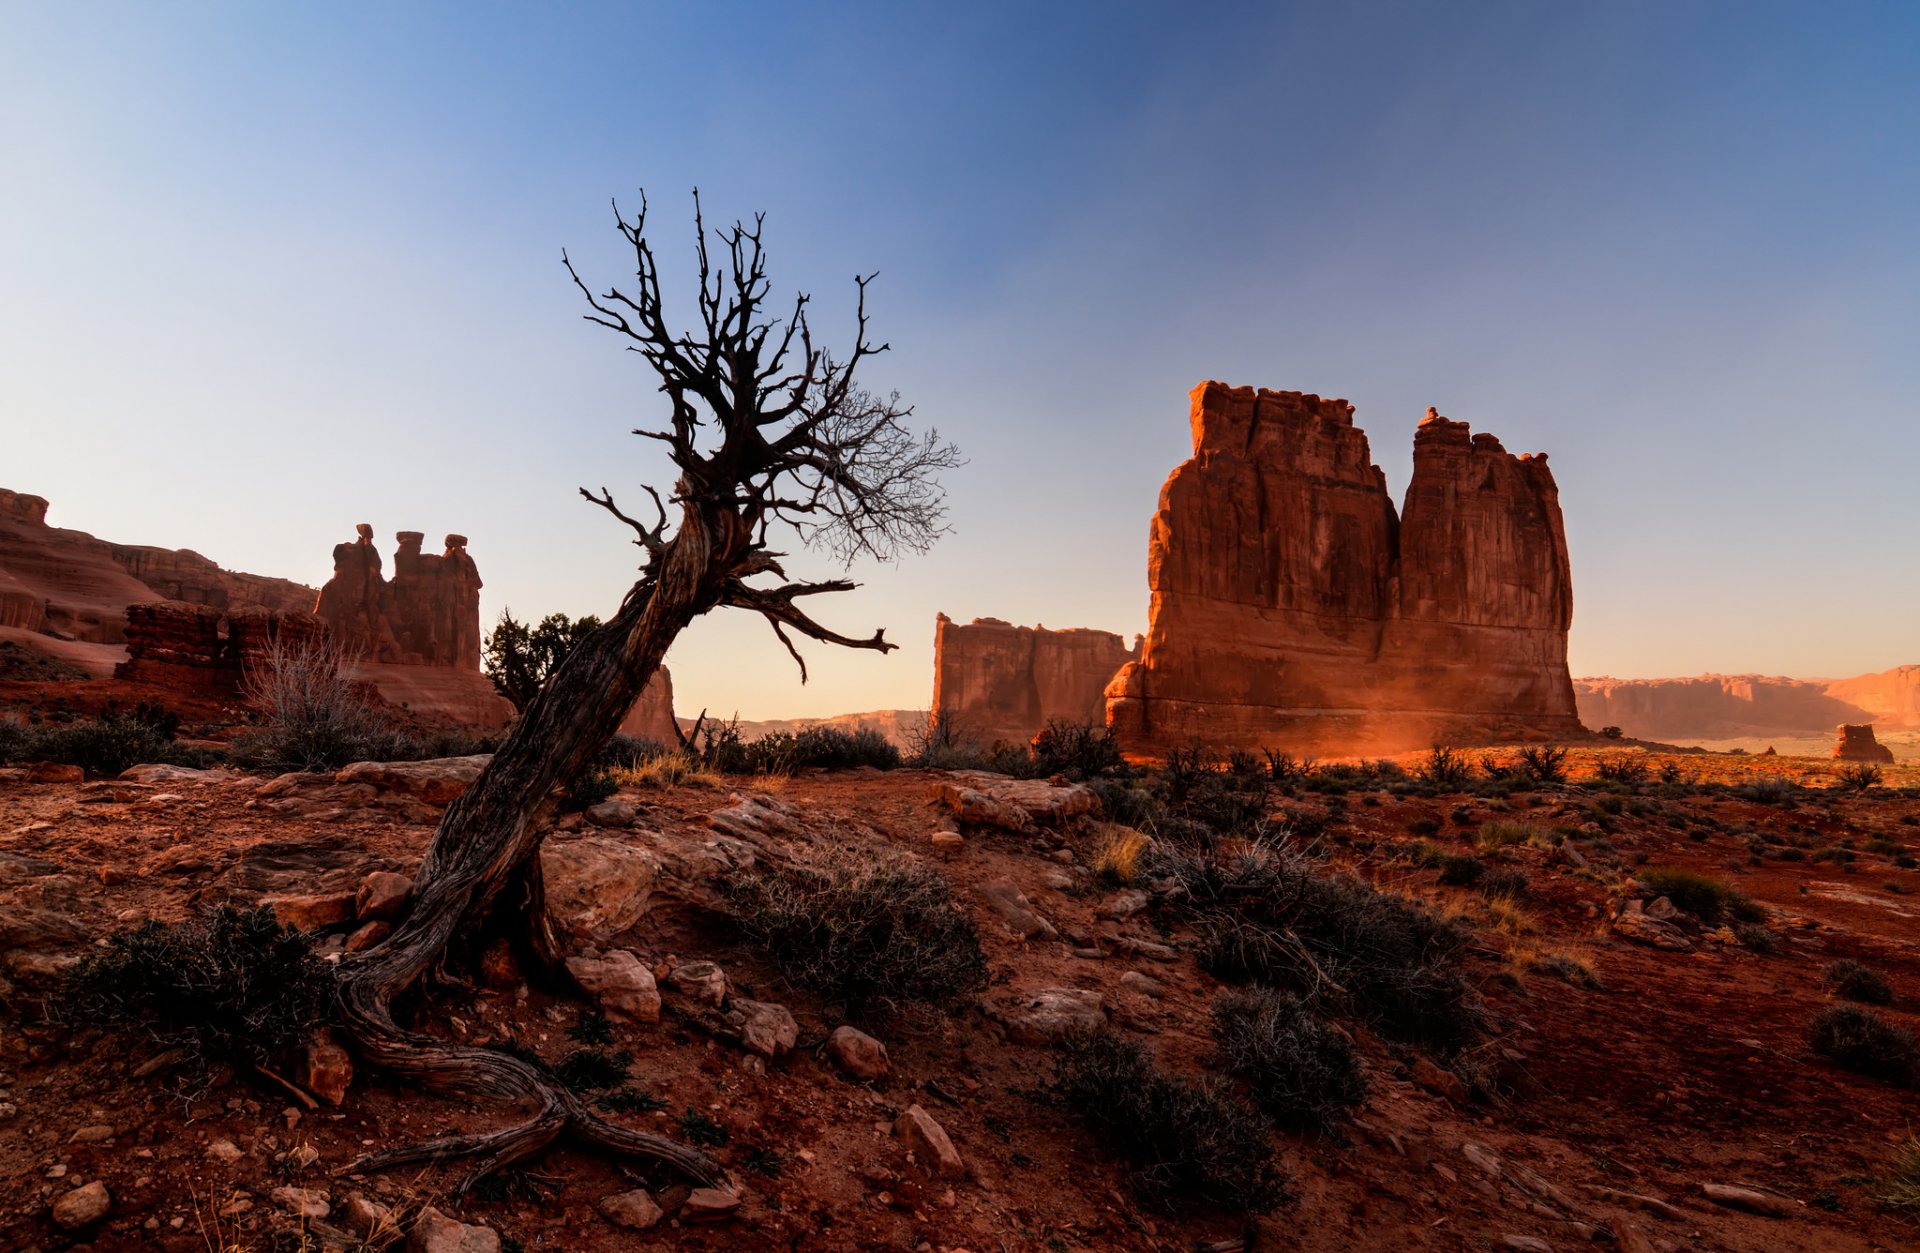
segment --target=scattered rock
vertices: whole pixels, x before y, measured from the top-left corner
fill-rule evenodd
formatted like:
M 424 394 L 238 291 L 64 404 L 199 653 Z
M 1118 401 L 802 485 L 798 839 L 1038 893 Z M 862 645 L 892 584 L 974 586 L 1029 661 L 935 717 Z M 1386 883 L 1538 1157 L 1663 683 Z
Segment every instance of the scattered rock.
M 977 890 L 1016 938 L 1027 939 L 1037 936 L 1052 938 L 1057 934 L 1052 924 L 1038 914 L 1018 886 L 1010 880 L 1003 879 L 980 885 Z
M 585 812 L 585 819 L 594 825 L 605 828 L 630 828 L 638 822 L 640 815 L 638 809 L 631 803 L 617 799 L 609 799 L 589 807 Z
M 937 831 L 930 836 L 930 844 L 936 852 L 944 854 L 954 854 L 963 850 L 966 842 L 964 836 L 954 831 Z
M 693 1188 L 678 1211 L 678 1218 L 688 1222 L 713 1222 L 731 1218 L 741 1205 L 740 1194 L 730 1188 Z
M 328 1031 L 322 1030 L 309 1041 L 305 1055 L 305 1086 L 322 1100 L 336 1107 L 342 1104 L 353 1077 L 352 1058 Z
M 1067 988 L 1043 988 L 1035 991 L 1009 1006 L 995 1008 L 993 1012 L 1006 1027 L 1010 1038 L 1019 1044 L 1044 1045 L 1055 1043 L 1076 1032 L 1098 1030 L 1106 1025 L 1106 1012 L 1102 996 L 1096 991 Z
M 1422 1054 L 1415 1054 L 1410 1067 L 1413 1080 L 1420 1087 L 1443 1097 L 1454 1104 L 1464 1106 L 1470 1099 L 1470 1093 L 1463 1081 L 1455 1074 L 1443 1068 Z
M 1645 917 L 1664 922 L 1672 922 L 1683 914 L 1665 895 L 1645 903 L 1642 911 Z
M 333 776 L 335 783 L 369 785 L 377 791 L 408 796 L 434 806 L 446 806 L 470 787 L 491 760 L 490 753 L 406 762 L 358 762 L 347 766 Z
M 64 1230 L 73 1231 L 92 1225 L 105 1217 L 111 1208 L 111 1198 L 104 1184 L 97 1180 L 66 1193 L 53 1203 L 51 1216 L 54 1222 Z
M 97 1144 L 112 1140 L 116 1134 L 115 1130 L 110 1124 L 96 1124 L 80 1127 L 69 1137 L 69 1144 Z
M 203 1152 L 204 1156 L 211 1161 L 230 1164 L 239 1160 L 244 1156 L 244 1152 L 230 1139 L 216 1139 L 208 1144 Z
M 357 1193 L 349 1196 L 341 1208 L 341 1220 L 352 1234 L 365 1239 L 377 1233 L 385 1233 L 391 1230 L 393 1225 L 392 1210 L 390 1206 Z
M 1135 971 L 1128 971 L 1120 977 L 1119 981 L 1122 986 L 1146 996 L 1157 999 L 1164 997 L 1166 992 L 1165 986 L 1157 980 L 1141 972 Z
M 305 1220 L 319 1220 L 327 1218 L 332 1211 L 326 1191 L 319 1189 L 309 1189 L 291 1186 L 283 1186 L 273 1190 L 271 1197 L 282 1209 Z
M 349 922 L 354 918 L 356 894 L 351 892 L 321 894 L 268 896 L 262 899 L 260 905 L 272 910 L 277 922 L 304 931 L 317 931 Z
M 351 953 L 363 952 L 376 946 L 392 933 L 392 924 L 384 921 L 372 921 L 364 924 L 349 935 L 344 946 L 345 951 Z
M 1129 918 L 1145 910 L 1149 902 L 1149 896 L 1146 891 L 1138 889 L 1130 889 L 1116 893 L 1100 903 L 1096 911 L 1099 916 L 1119 920 Z
M 798 829 L 801 815 L 795 806 L 766 794 L 752 794 L 742 798 L 736 794 L 729 797 L 731 804 L 726 808 L 711 813 L 706 817 L 710 826 L 728 835 L 751 843 L 771 835 L 789 834 Z
M 610 1018 L 633 1023 L 657 1023 L 660 1017 L 661 999 L 652 971 L 630 951 L 614 950 L 599 958 L 576 956 L 566 958 L 566 966 L 570 974 Z
M 790 1012 L 782 1005 L 735 997 L 726 1016 L 737 1038 L 750 1051 L 770 1060 L 776 1060 L 790 1052 L 798 1040 L 798 1027 Z
M 1100 808 L 1097 796 L 1081 784 L 1056 784 L 1047 780 L 1011 778 L 982 771 L 957 771 L 933 785 L 933 800 L 946 806 L 961 821 L 1019 831 L 1030 831 L 1036 823 L 1056 824 L 1078 815 L 1094 813 Z
M 602 1198 L 595 1204 L 598 1211 L 611 1222 L 619 1226 L 642 1230 L 655 1226 L 663 1216 L 663 1211 L 646 1189 L 636 1189 Z
M 677 992 L 696 1002 L 717 1007 L 725 1003 L 729 985 L 723 971 L 715 962 L 699 961 L 678 966 L 667 976 L 667 984 Z
M 133 765 L 116 776 L 118 780 L 143 784 L 161 784 L 172 785 L 217 783 L 240 777 L 234 772 L 216 769 L 198 769 L 163 763 Z
M 559 928 L 582 942 L 601 943 L 628 929 L 646 914 L 652 889 L 660 873 L 660 862 L 653 854 L 606 837 L 589 836 L 567 840 L 546 839 L 539 854 L 548 911 Z
M 26 781 L 30 783 L 79 783 L 84 781 L 86 772 L 79 766 L 50 762 L 37 762 L 28 767 Z
M 898 1117 L 894 1127 L 896 1134 L 917 1159 L 941 1178 L 955 1179 L 964 1177 L 966 1170 L 964 1162 L 942 1126 L 918 1104 L 914 1104 Z
M 396 921 L 403 914 L 412 891 L 413 881 L 408 876 L 388 871 L 374 871 L 363 879 L 356 894 L 355 903 L 356 917 L 362 920 Z
M 1699 1186 L 1702 1194 L 1717 1204 L 1775 1218 L 1794 1217 L 1800 1210 L 1799 1204 L 1784 1197 L 1740 1186 L 1704 1183 Z
M 463 1224 L 430 1206 L 423 1210 L 416 1221 L 409 1244 L 410 1253 L 500 1253 L 501 1243 L 498 1234 L 484 1226 Z
M 1501 1247 L 1520 1253 L 1552 1253 L 1552 1246 L 1546 1241 L 1535 1237 L 1519 1234 L 1506 1234 L 1501 1237 Z
M 885 1045 L 850 1025 L 841 1025 L 832 1032 L 827 1042 L 827 1050 L 835 1065 L 845 1074 L 854 1079 L 868 1081 L 884 1076 L 891 1069 Z
M 1685 951 L 1691 949 L 1692 943 L 1683 932 L 1673 924 L 1650 917 L 1643 913 L 1623 912 L 1612 921 L 1613 932 L 1632 941 L 1668 951 Z

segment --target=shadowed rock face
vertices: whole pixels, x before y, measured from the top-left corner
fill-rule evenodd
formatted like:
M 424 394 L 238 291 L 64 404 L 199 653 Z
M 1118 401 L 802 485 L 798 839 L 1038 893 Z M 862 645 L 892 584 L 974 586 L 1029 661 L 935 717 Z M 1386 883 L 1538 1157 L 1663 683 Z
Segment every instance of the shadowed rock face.
M 1872 724 L 1842 724 L 1837 727 L 1835 747 L 1832 752 L 1833 759 L 1837 760 L 1893 764 L 1894 757 L 1890 749 L 1879 743 Z
M 1141 659 L 1122 668 L 1107 690 L 1109 724 L 1131 750 L 1153 753 L 1188 744 L 1324 751 L 1375 751 L 1496 738 L 1569 735 L 1580 732 L 1565 655 L 1572 587 L 1556 488 L 1544 456 L 1513 456 L 1494 439 L 1430 412 L 1416 434 L 1414 471 L 1403 516 L 1397 515 L 1346 401 L 1205 383 L 1192 392 L 1193 455 L 1164 485 L 1149 542 L 1150 627 Z
M 933 716 L 986 746 L 998 741 L 1024 745 L 1050 720 L 1102 723 L 1105 719 L 1103 690 L 1115 671 L 1138 655 L 1115 633 L 1090 629 L 1049 630 L 1043 627 L 1019 627 L 998 619 L 976 619 L 963 626 L 940 614 L 936 620 Z

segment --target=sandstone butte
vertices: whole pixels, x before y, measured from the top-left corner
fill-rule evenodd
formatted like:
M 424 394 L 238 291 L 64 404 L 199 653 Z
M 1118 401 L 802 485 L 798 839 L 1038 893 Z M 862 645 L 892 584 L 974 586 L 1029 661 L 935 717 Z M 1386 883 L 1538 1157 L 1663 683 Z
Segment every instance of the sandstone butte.
M 425 719 L 490 731 L 504 725 L 512 710 L 480 671 L 479 575 L 463 536 L 449 535 L 441 555 L 421 552 L 422 532 L 399 531 L 392 581 L 385 579 L 369 525 L 333 551 L 334 576 L 320 590 L 284 579 L 227 571 L 194 551 L 117 544 L 46 523 L 47 499 L 0 488 L 0 640 L 56 659 L 96 679 L 115 678 L 169 694 L 237 697 L 242 672 L 274 638 L 295 644 L 331 634 L 361 654 L 356 672 L 389 702 Z M 624 732 L 671 743 L 673 738 L 671 678 L 663 667 L 621 727 Z
M 1415 434 L 1414 467 L 1403 514 L 1397 514 L 1348 402 L 1301 393 L 1235 388 L 1209 380 L 1191 392 L 1192 455 L 1163 486 L 1149 541 L 1150 625 L 1140 659 L 1123 666 L 1105 692 L 1109 725 L 1129 750 L 1153 754 L 1189 744 L 1302 751 L 1385 751 L 1450 743 L 1581 735 L 1565 652 L 1572 611 L 1571 577 L 1557 492 L 1545 455 L 1510 455 L 1495 438 L 1429 411 Z
M 1021 627 L 996 618 L 977 618 L 964 626 L 939 613 L 936 619 L 933 709 L 935 719 L 955 734 L 969 737 L 988 747 L 997 741 L 1025 745 L 1048 721 L 1104 722 L 1104 690 L 1118 668 L 1139 657 L 1139 640 L 1130 648 L 1119 635 L 1096 629 L 1050 630 L 1044 627 Z

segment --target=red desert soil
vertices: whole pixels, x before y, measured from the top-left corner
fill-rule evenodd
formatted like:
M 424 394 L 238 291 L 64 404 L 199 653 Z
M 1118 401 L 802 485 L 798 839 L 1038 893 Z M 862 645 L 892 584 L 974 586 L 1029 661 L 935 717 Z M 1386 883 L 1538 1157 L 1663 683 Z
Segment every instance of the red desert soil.
M 1488 799 L 1392 795 L 1387 789 L 1280 798 L 1278 810 L 1318 835 L 1328 862 L 1460 914 L 1479 930 L 1469 969 L 1498 1030 L 1479 1057 L 1500 1071 L 1509 1094 L 1454 1104 L 1418 1056 L 1361 1033 L 1371 1092 L 1349 1136 L 1281 1138 L 1290 1198 L 1256 1222 L 1202 1209 L 1171 1217 L 1136 1205 L 1124 1169 L 1048 1097 L 1050 1050 L 1012 1043 L 987 1008 L 1039 987 L 1098 990 L 1114 1027 L 1188 1074 L 1208 1065 L 1207 1004 L 1222 985 L 1196 967 L 1185 930 L 1160 931 L 1151 911 L 1116 924 L 1095 914 L 1110 892 L 1083 873 L 1101 838 L 1093 824 L 1033 837 L 980 828 L 940 864 L 980 926 L 993 982 L 965 1012 L 861 1020 L 890 1050 L 892 1075 L 864 1086 L 840 1078 L 820 1047 L 840 1018 L 732 935 L 701 884 L 664 877 L 648 913 L 616 942 L 652 965 L 714 959 L 741 993 L 786 1005 L 800 1022 L 799 1047 L 770 1065 L 670 1012 L 655 1026 L 616 1028 L 639 1084 L 670 1103 L 659 1113 L 614 1115 L 676 1135 L 683 1110 L 702 1111 L 729 1134 L 714 1152 L 744 1189 L 743 1207 L 729 1222 L 627 1231 L 599 1216 L 594 1202 L 653 1178 L 563 1144 L 474 1196 L 459 1214 L 531 1249 L 1180 1250 L 1242 1236 L 1267 1249 L 1574 1249 L 1610 1235 L 1618 1248 L 1760 1250 L 1914 1248 L 1915 1224 L 1876 1208 L 1863 1189 L 1887 1168 L 1916 1111 L 1912 1094 L 1842 1071 L 1810 1054 L 1803 1037 L 1828 962 L 1853 957 L 1885 973 L 1897 995 L 1887 1017 L 1913 1027 L 1920 1001 L 1920 873 L 1864 846 L 1879 839 L 1916 851 L 1920 804 L 1888 789 L 1913 782 L 1900 768 L 1871 793 L 1808 793 L 1790 807 L 1650 785 L 1618 798 L 1584 784 Z M 78 919 L 85 935 L 277 892 L 349 890 L 373 869 L 413 870 L 433 828 L 421 805 L 298 804 L 255 796 L 265 780 L 241 775 L 210 782 L 0 784 L 0 951 L 0 1148 L 0 1250 L 265 1249 L 294 1222 L 271 1195 L 288 1182 L 345 1198 L 445 1200 L 457 1168 L 408 1168 L 363 1178 L 339 1172 L 366 1148 L 501 1124 L 506 1114 L 412 1095 L 362 1074 L 340 1107 L 304 1112 L 269 1084 L 235 1081 L 188 1105 L 134 1070 L 151 1051 L 136 1042 L 46 1025 L 35 988 L 62 955 L 60 918 Z M 759 782 L 788 807 L 758 839 L 793 848 L 835 841 L 933 857 L 928 834 L 947 825 L 927 799 L 941 773 L 852 771 Z M 1710 932 L 1681 952 L 1644 947 L 1608 930 L 1626 875 L 1639 863 L 1700 871 L 1733 884 L 1766 907 L 1780 951 L 1768 957 Z M 556 1059 L 582 1004 L 521 986 L 438 994 L 420 1021 L 468 1043 L 515 1039 Z M 1502 916 L 1471 888 L 1445 888 L 1407 859 L 1410 821 L 1438 822 L 1428 842 L 1459 853 L 1493 820 L 1562 828 L 1562 846 L 1517 844 L 1489 855 L 1531 879 L 1519 912 Z M 637 827 L 595 833 L 696 863 L 726 791 L 688 786 L 622 793 L 640 810 Z M 966 1161 L 967 1178 L 941 1181 L 909 1158 L 892 1125 L 914 1103 L 939 1120 Z M 1781 775 L 1827 782 L 1819 761 L 1671 756 L 1697 779 Z M 1011 877 L 1061 937 L 1016 941 L 976 889 Z M 52 1201 L 95 1179 L 111 1194 L 111 1214 L 88 1231 L 65 1234 L 48 1217 Z M 1702 1196 L 1701 1184 L 1739 1184 L 1781 1201 L 1782 1218 L 1730 1210 Z M 1523 954 L 1576 953 L 1599 978 L 1593 988 L 1522 969 Z M 1136 969 L 1166 985 L 1157 1000 L 1120 981 Z M 1854 861 L 1779 858 L 1851 844 Z M 234 1243 L 215 1243 L 202 1229 L 219 1210 Z M 1138 941 L 1173 945 L 1172 961 L 1142 958 Z M 1779 840 L 1757 861 L 1748 852 L 1756 834 Z M 286 1156 L 310 1144 L 318 1158 L 306 1168 Z M 208 1156 L 219 1140 L 240 1151 L 231 1162 Z

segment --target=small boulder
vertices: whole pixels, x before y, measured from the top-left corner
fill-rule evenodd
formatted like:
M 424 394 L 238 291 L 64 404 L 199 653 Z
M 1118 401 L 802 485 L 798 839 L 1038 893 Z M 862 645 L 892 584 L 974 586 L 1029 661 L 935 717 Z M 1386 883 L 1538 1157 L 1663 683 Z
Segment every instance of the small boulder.
M 203 1155 L 209 1160 L 225 1164 L 230 1164 L 239 1160 L 244 1156 L 244 1152 L 231 1139 L 217 1139 L 210 1142 L 203 1151 Z
M 343 924 L 352 920 L 355 914 L 356 894 L 351 892 L 318 894 L 267 896 L 260 901 L 260 906 L 271 909 L 277 921 L 283 925 L 304 931 L 315 931 Z
M 78 1230 L 96 1223 L 105 1217 L 111 1208 L 111 1198 L 107 1189 L 101 1181 L 97 1180 L 67 1192 L 53 1203 L 51 1216 L 56 1225 L 67 1231 Z
M 638 809 L 631 803 L 617 799 L 609 799 L 589 807 L 585 812 L 586 821 L 596 826 L 607 828 L 629 828 L 635 826 L 640 816 Z
M 714 1222 L 731 1218 L 737 1211 L 741 1202 L 740 1194 L 732 1189 L 707 1187 L 692 1190 L 679 1210 L 678 1217 L 683 1222 Z
M 1668 951 L 1685 951 L 1692 948 L 1691 942 L 1680 928 L 1671 923 L 1658 920 L 1639 912 L 1623 912 L 1613 920 L 1612 927 L 1614 933 L 1635 942 Z
M 869 1081 L 883 1076 L 889 1072 L 890 1065 L 885 1044 L 849 1025 L 841 1025 L 832 1032 L 827 1042 L 827 1051 L 837 1068 L 852 1079 Z
M 1130 889 L 1115 893 L 1100 903 L 1096 911 L 1099 916 L 1116 920 L 1124 920 L 1142 912 L 1147 908 L 1149 901 L 1148 892 L 1138 889 Z
M 85 778 L 85 771 L 80 766 L 51 762 L 37 762 L 28 767 L 26 781 L 30 783 L 82 783 Z
M 894 1129 L 896 1134 L 917 1159 L 942 1179 L 961 1179 L 967 1173 L 964 1161 L 939 1123 L 918 1104 L 914 1104 L 898 1117 Z
M 607 837 L 589 836 L 562 841 L 548 838 L 539 851 L 547 908 L 558 927 L 581 942 L 600 943 L 617 936 L 645 916 L 653 887 L 660 874 L 660 861 L 651 853 Z
M 285 1186 L 273 1189 L 272 1198 L 283 1210 L 304 1220 L 319 1220 L 327 1218 L 332 1211 L 327 1194 L 324 1190 Z
M 1158 999 L 1165 997 L 1166 989 L 1161 982 L 1139 971 L 1128 971 L 1120 977 L 1119 982 L 1122 986 L 1147 997 Z
M 1106 1025 L 1107 1017 L 1103 997 L 1096 991 L 1058 987 L 1038 989 L 1009 1006 L 996 1008 L 995 1014 L 1006 1027 L 1010 1039 L 1018 1043 L 1037 1045 L 1053 1044 L 1079 1032 L 1099 1030 Z
M 1051 938 L 1057 934 L 1055 928 L 1034 909 L 1019 887 L 1010 880 L 1003 879 L 980 885 L 976 890 L 1017 938 L 1028 939 L 1036 936 Z
M 364 924 L 349 935 L 345 942 L 344 948 L 347 953 L 358 953 L 371 949 L 391 935 L 393 928 L 389 922 L 375 920 Z
M 667 984 L 680 994 L 697 1003 L 718 1007 L 724 1003 L 729 988 L 724 972 L 716 963 L 709 961 L 698 961 L 675 967 L 667 977 Z
M 463 1224 L 430 1206 L 422 1211 L 415 1223 L 408 1247 L 411 1253 L 500 1253 L 501 1243 L 498 1234 L 484 1226 Z
M 328 1031 L 321 1030 L 308 1042 L 304 1061 L 306 1087 L 322 1100 L 336 1107 L 342 1104 L 353 1077 L 352 1058 Z
M 1740 1186 L 1704 1183 L 1699 1186 L 1702 1194 L 1717 1204 L 1775 1218 L 1785 1218 L 1795 1216 L 1801 1208 L 1798 1204 L 1783 1197 Z
M 662 1220 L 663 1211 L 646 1189 L 635 1189 L 602 1198 L 595 1204 L 598 1211 L 609 1221 L 618 1226 L 640 1230 L 652 1228 Z
M 741 1043 L 750 1051 L 770 1060 L 776 1060 L 790 1052 L 799 1038 L 797 1023 L 785 1006 L 735 996 L 727 1016 Z
M 661 1000 L 653 972 L 632 953 L 625 950 L 614 950 L 598 958 L 575 956 L 566 959 L 566 966 L 570 974 L 610 1018 L 633 1023 L 657 1023 L 660 1017 Z
M 387 1234 L 393 1230 L 393 1212 L 390 1206 L 357 1193 L 347 1198 L 340 1211 L 341 1220 L 351 1233 L 365 1240 L 378 1234 Z
M 333 776 L 336 783 L 370 785 L 379 792 L 411 797 L 433 806 L 447 806 L 474 783 L 491 759 L 490 753 L 466 756 L 399 762 L 359 762 L 348 765 Z
M 930 844 L 935 852 L 945 855 L 955 854 L 963 850 L 966 842 L 964 836 L 957 831 L 942 831 L 934 832 L 930 838 Z
M 391 922 L 397 920 L 403 913 L 412 892 L 413 882 L 408 876 L 388 871 L 374 871 L 363 879 L 356 894 L 355 903 L 356 917 L 364 921 L 378 920 Z

